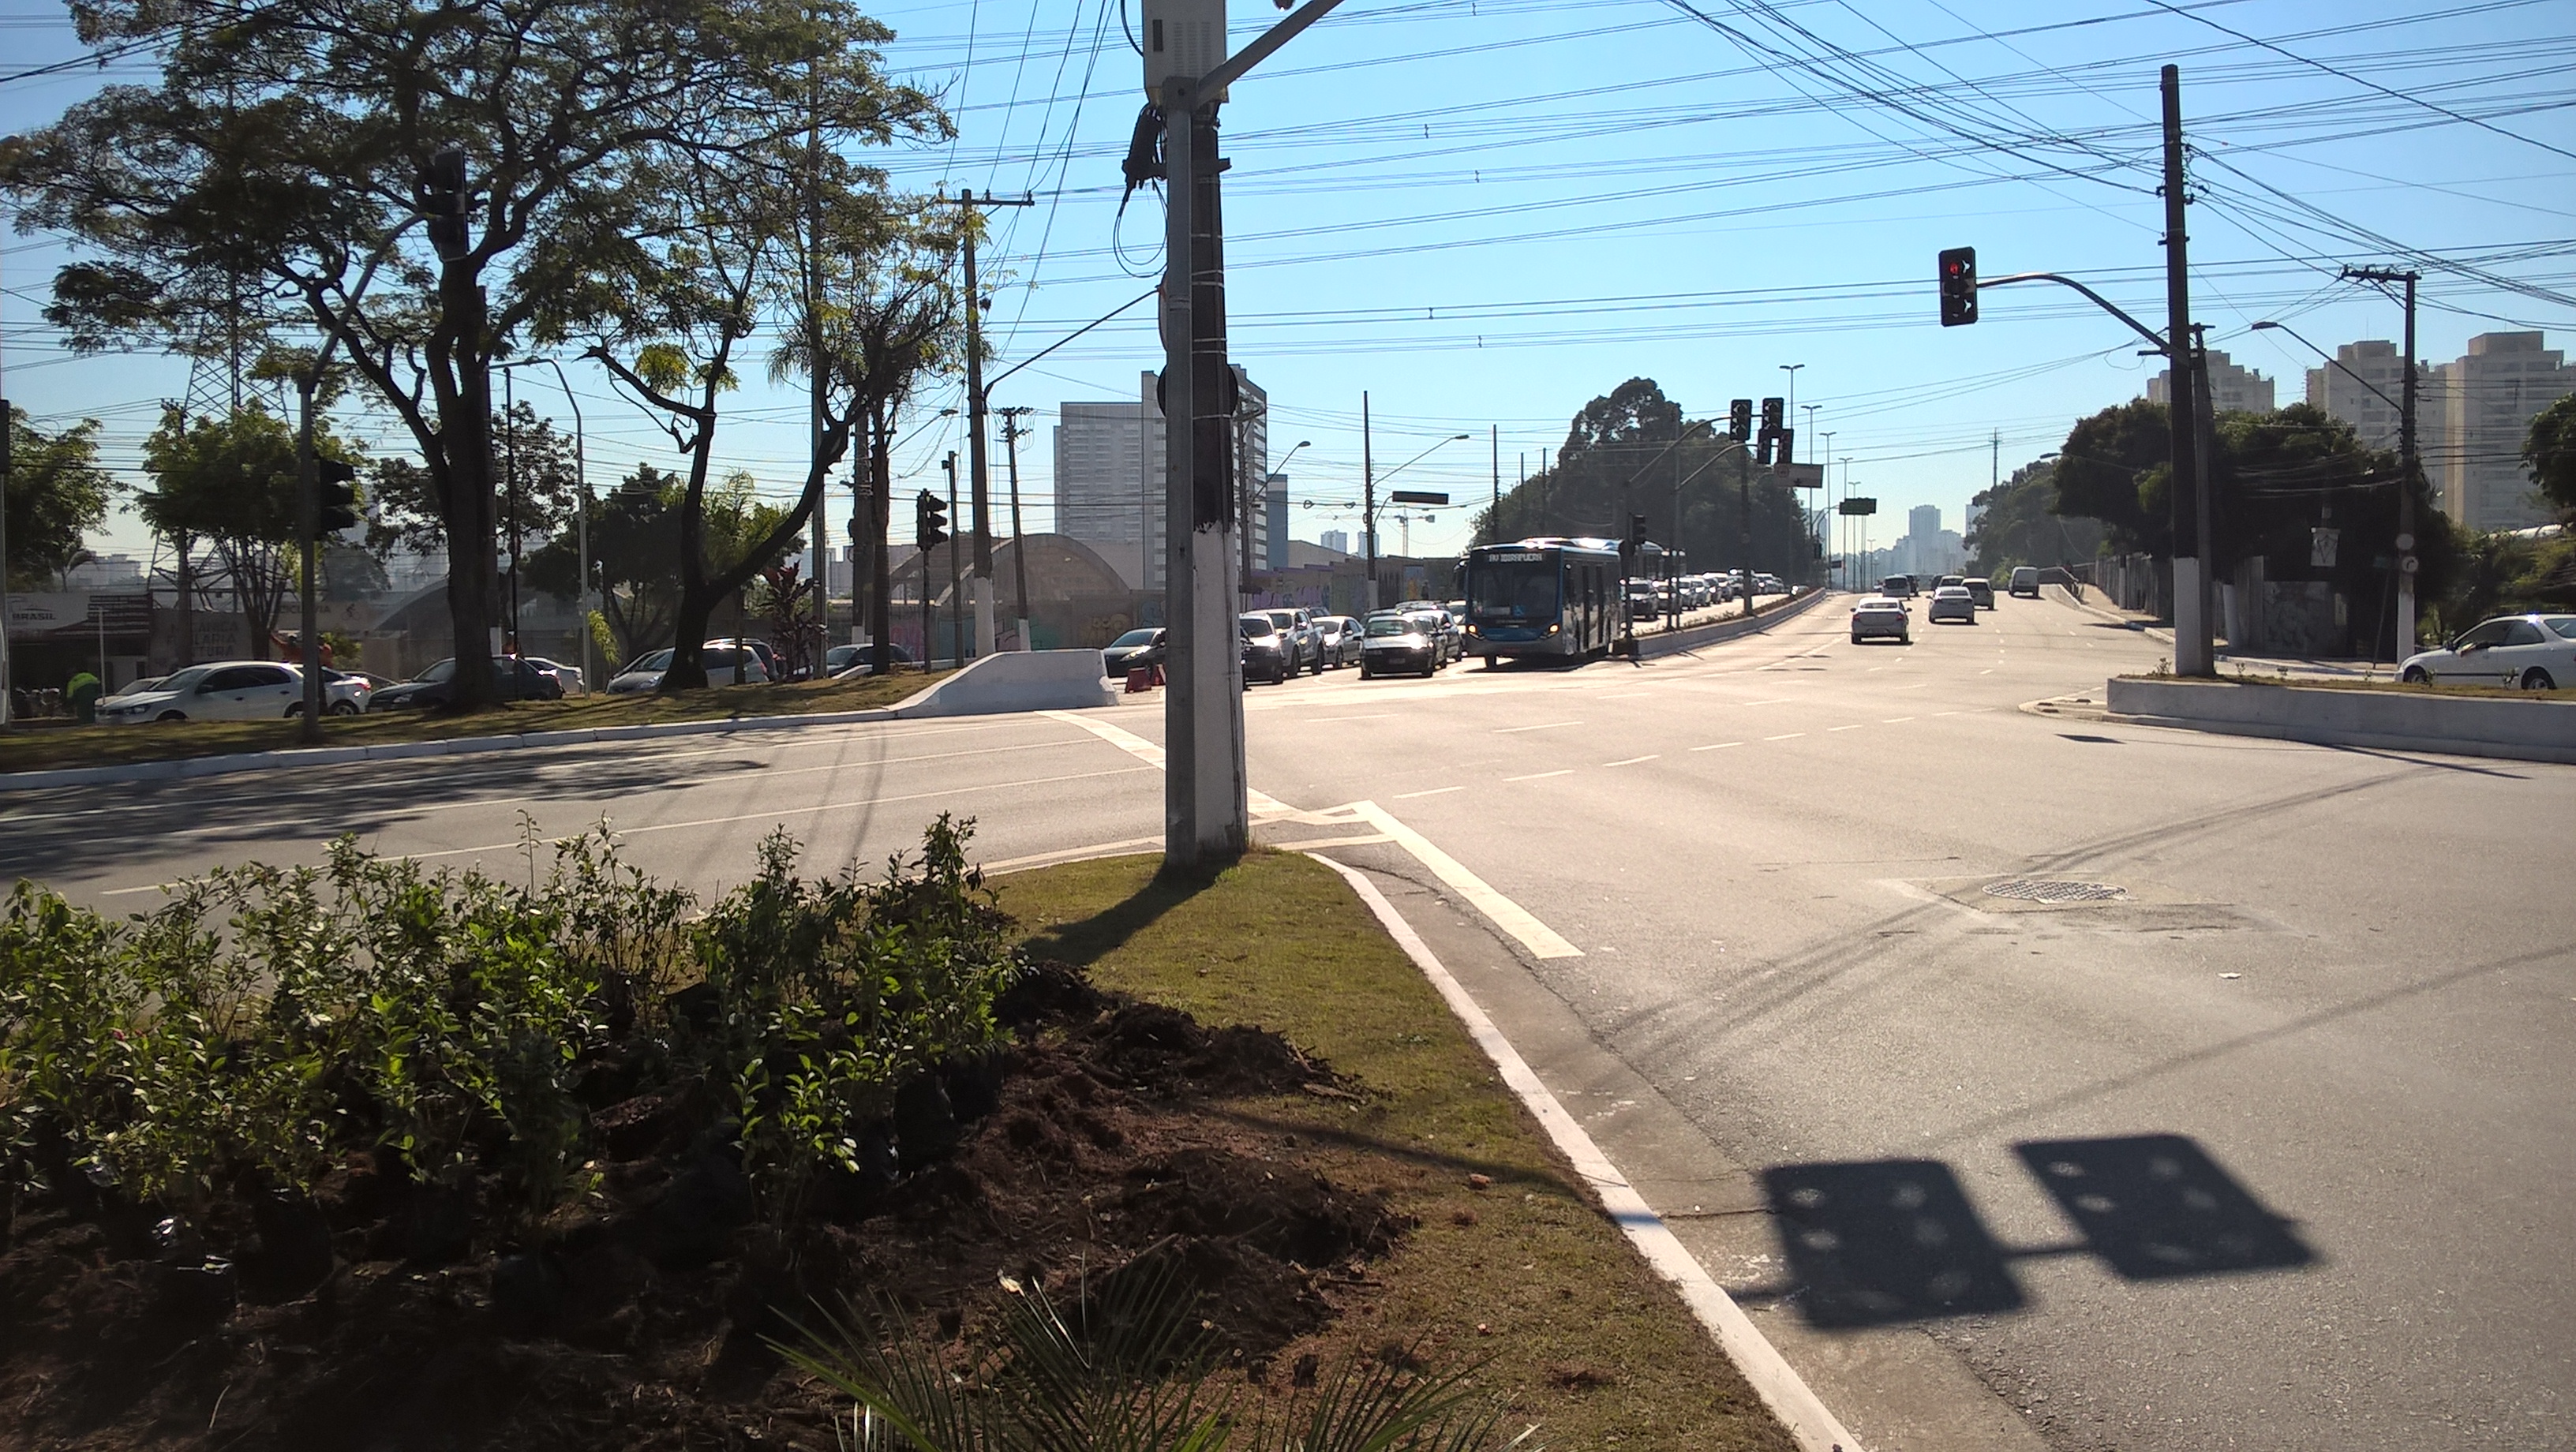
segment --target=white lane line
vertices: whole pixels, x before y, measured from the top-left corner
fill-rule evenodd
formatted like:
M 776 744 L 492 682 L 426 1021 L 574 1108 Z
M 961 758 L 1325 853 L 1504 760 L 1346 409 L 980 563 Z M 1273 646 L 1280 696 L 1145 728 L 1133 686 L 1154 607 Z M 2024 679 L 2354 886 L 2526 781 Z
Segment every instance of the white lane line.
M 1492 734 L 1515 734 L 1583 725 L 1582 721 L 1561 721 L 1557 722 L 1511 728 L 1499 728 Z
M 1729 741 L 1694 747 L 1688 749 L 1694 752 L 1702 752 L 1739 746 L 1745 743 L 1738 741 Z
M 1462 791 L 1465 787 L 1453 785 L 1440 788 L 1397 794 L 1394 799 L 1404 800 Z
M 1572 769 L 1557 770 L 1527 775 L 1514 776 L 1503 778 L 1506 783 L 1515 783 L 1545 779 L 1572 774 Z
M 1964 711 L 1954 710 L 1933 713 L 1937 717 L 1951 717 L 1969 713 Z
M 1108 770 L 1002 782 L 980 783 L 925 792 L 865 798 L 707 818 L 610 828 L 620 838 L 672 831 L 762 821 L 776 821 L 834 811 L 946 798 L 973 792 L 989 792 L 1131 774 L 1146 768 L 1128 767 Z M 381 854 L 393 861 L 428 861 L 452 856 L 477 855 L 519 850 L 525 845 L 524 838 L 457 849 Z M 174 884 L 161 883 L 100 893 L 103 898 L 163 889 Z M 580 833 L 546 839 L 540 845 L 555 846 L 587 833 Z
M 1990 674 L 1994 673 L 1994 668 L 1986 668 L 1977 673 L 1981 675 Z
M 1372 845 L 1394 842 L 1395 838 L 1384 832 L 1321 839 L 1305 840 L 1282 844 L 1287 849 L 1303 852 L 1324 848 Z
M 1885 718 L 1881 724 L 1901 724 L 1913 721 L 1915 717 L 1910 716 L 1898 718 Z
M 1866 723 L 1851 724 L 1828 728 L 1828 733 L 1862 729 Z
M 1793 732 L 1762 738 L 1767 742 L 1794 739 L 1804 736 L 1805 732 Z
M 1653 692 L 1639 691 L 1608 694 L 1602 696 L 1597 699 L 1606 700 L 1640 699 L 1653 695 Z
M 1332 859 L 1317 857 L 1345 879 L 1440 995 L 1558 1148 L 1593 1187 L 1605 1209 L 1656 1272 L 1670 1282 L 1804 1452 L 1858 1452 L 1860 1444 L 1689 1251 L 1534 1072 L 1468 992 L 1443 966 L 1420 936 L 1364 874 Z
M 1650 754 L 1604 764 L 1605 767 L 1621 767 L 1659 759 L 1659 754 Z
M 1374 714 L 1342 716 L 1322 718 L 1310 718 L 1306 724 L 1327 724 L 1395 718 L 1393 713 L 1378 713 Z
M 1514 902 L 1373 801 L 1361 801 L 1351 808 L 1358 816 L 1376 826 L 1448 885 L 1457 895 L 1518 941 L 1538 959 L 1557 959 L 1583 956 L 1581 951 Z
M 987 877 L 1093 858 L 1127 854 L 1164 846 L 1164 838 L 1156 836 L 1054 851 L 977 865 Z
M 1789 703 L 1795 698 L 1774 698 L 1745 703 L 1746 707 L 1765 706 L 1775 704 L 1784 704 Z

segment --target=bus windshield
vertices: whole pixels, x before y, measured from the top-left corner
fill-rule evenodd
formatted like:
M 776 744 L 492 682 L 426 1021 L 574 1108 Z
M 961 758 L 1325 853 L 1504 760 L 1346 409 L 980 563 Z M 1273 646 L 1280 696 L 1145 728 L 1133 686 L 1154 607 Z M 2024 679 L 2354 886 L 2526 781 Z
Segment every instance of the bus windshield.
M 1552 621 L 1560 611 L 1558 568 L 1556 561 L 1542 555 L 1521 559 L 1479 559 L 1470 570 L 1468 608 L 1471 617 L 1480 621 L 1523 619 Z

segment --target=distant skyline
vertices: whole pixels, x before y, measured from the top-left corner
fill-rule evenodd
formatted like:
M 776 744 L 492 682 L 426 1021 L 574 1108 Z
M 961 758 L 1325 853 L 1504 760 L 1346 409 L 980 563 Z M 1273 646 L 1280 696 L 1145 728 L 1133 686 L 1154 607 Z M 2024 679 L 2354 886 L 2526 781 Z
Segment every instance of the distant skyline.
M 1802 455 L 1825 456 L 1891 514 L 1934 503 L 1953 521 L 1988 480 L 2055 448 L 2076 418 L 2140 395 L 2156 367 L 2126 330 L 2069 293 L 2039 285 L 1989 291 L 1976 327 L 1938 328 L 1931 268 L 1939 247 L 1977 245 L 1984 273 L 2050 269 L 2079 275 L 2142 317 L 2162 315 L 2155 126 L 2157 65 L 2179 63 L 2193 164 L 2194 304 L 2212 343 L 2296 396 L 2315 355 L 2260 319 L 2283 319 L 2326 348 L 2400 334 L 2395 302 L 2334 275 L 2348 262 L 2423 269 L 2422 356 L 2443 364 L 2481 332 L 2575 334 L 2576 36 L 2549 0 L 2436 5 L 2240 0 L 2173 13 L 2141 0 L 1989 4 L 1969 23 L 1935 0 L 1851 9 L 1793 4 L 1798 30 L 1730 9 L 1741 43 L 1656 0 L 1351 0 L 1236 87 L 1224 113 L 1231 347 L 1271 391 L 1274 438 L 1314 441 L 1295 461 L 1294 537 L 1357 531 L 1360 392 L 1370 392 L 1380 469 L 1459 431 L 1406 478 L 1478 502 L 1562 443 L 1572 413 L 1633 375 L 1651 376 L 1695 418 L 1794 387 Z M 904 0 L 871 8 L 896 31 L 889 67 L 942 93 L 960 127 L 954 144 L 874 156 L 902 188 L 1033 194 L 1041 204 L 993 219 L 994 343 L 1006 367 L 1135 297 L 1159 262 L 1160 195 L 1122 196 L 1117 167 L 1142 96 L 1117 5 Z M 110 462 L 129 478 L 163 400 L 185 392 L 185 367 L 159 358 L 74 359 L 37 315 L 61 247 L 12 232 L 0 253 L 0 353 L 8 395 L 48 427 L 101 418 Z M 1062 401 L 1131 398 L 1137 371 L 1158 366 L 1152 309 L 1141 306 L 1020 372 L 996 398 L 1046 429 Z M 781 498 L 801 473 L 804 403 L 752 370 L 718 454 Z M 667 440 L 594 369 L 567 363 L 587 419 L 594 488 L 670 453 Z M 0 132 L 39 126 L 97 85 L 150 79 L 125 61 L 0 82 Z M 953 380 L 918 397 L 895 473 L 916 481 L 962 441 Z M 77 55 L 67 23 L 31 13 L 4 22 L 20 70 Z M 1412 526 L 1417 553 L 1465 543 L 1470 507 Z M 1023 495 L 1052 496 L 1050 449 L 1022 449 Z M 121 514 L 97 546 L 148 554 L 146 532 Z M 531 377 L 519 397 L 571 426 L 559 391 Z M 1238 45 L 1278 12 L 1237 3 Z M 384 424 L 357 418 L 348 431 L 400 446 Z

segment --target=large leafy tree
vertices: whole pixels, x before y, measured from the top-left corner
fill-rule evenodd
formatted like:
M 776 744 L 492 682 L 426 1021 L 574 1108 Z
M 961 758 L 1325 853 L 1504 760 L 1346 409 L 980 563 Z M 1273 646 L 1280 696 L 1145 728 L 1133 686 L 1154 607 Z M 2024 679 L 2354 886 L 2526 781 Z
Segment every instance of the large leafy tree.
M 590 525 L 592 568 L 618 663 L 673 643 L 682 593 L 678 535 L 686 483 L 679 475 L 642 465 L 597 503 Z M 736 472 L 718 481 L 703 498 L 705 548 L 727 564 L 748 557 L 755 546 L 775 532 L 786 511 L 757 499 L 750 475 Z M 561 533 L 529 557 L 526 567 L 529 586 L 563 599 L 578 598 L 580 565 L 577 539 Z M 774 550 L 760 565 L 775 565 L 780 553 Z
M 83 535 L 104 520 L 115 486 L 112 477 L 97 464 L 97 422 L 89 419 L 50 435 L 33 428 L 24 410 L 12 405 L 7 418 L 12 465 L 6 484 L 7 569 L 13 586 L 26 589 L 34 579 L 54 579 L 87 557 Z
M 159 534 L 175 541 L 203 541 L 212 547 L 250 631 L 251 653 L 264 658 L 286 588 L 298 578 L 295 544 L 299 523 L 297 439 L 285 423 L 254 402 L 225 417 L 190 417 L 173 407 L 144 446 L 143 465 L 154 486 L 136 499 L 139 515 Z M 331 458 L 354 458 L 353 451 L 317 426 L 316 452 Z
M 2106 535 L 2100 520 L 2059 514 L 2054 461 L 2043 460 L 2024 465 L 2001 483 L 1973 496 L 1977 522 L 1966 538 L 1976 575 L 1995 577 L 2017 565 L 2069 564 L 2092 559 Z
M 505 533 L 514 523 L 530 549 L 573 526 L 581 505 L 575 441 L 524 401 L 495 414 L 490 425 L 497 450 L 496 526 Z M 394 455 L 377 462 L 368 487 L 372 511 L 367 545 L 381 557 L 397 549 L 424 555 L 446 552 L 445 522 L 431 475 L 414 459 Z
M 494 0 L 465 6 L 400 0 L 223 0 L 181 9 L 164 0 L 73 0 L 84 39 L 100 49 L 153 46 L 162 66 L 156 85 L 110 87 L 0 157 L 0 182 L 19 200 L 23 225 L 68 232 L 92 254 L 58 274 L 50 316 L 82 346 L 190 346 L 284 317 L 335 344 L 412 437 L 444 530 L 461 706 L 489 703 L 488 630 L 496 599 L 491 363 L 547 332 L 556 305 L 628 256 L 700 171 L 788 137 L 810 137 L 826 154 L 944 125 L 925 95 L 886 82 L 875 49 L 890 33 L 842 0 Z M 434 250 L 422 225 L 420 184 L 437 153 L 453 146 L 467 155 L 473 188 L 457 245 Z M 238 307 L 245 285 L 284 311 Z
M 2052 475 L 2057 496 L 2052 513 L 2100 520 L 2117 550 L 2168 556 L 2173 538 L 2168 501 L 2170 462 L 2169 414 L 2163 405 L 2140 400 L 2109 408 L 2076 423 L 2063 444 Z
M 2576 514 L 2576 393 L 2557 400 L 2534 417 L 2529 425 L 2523 457 L 2541 496 L 2562 513 Z

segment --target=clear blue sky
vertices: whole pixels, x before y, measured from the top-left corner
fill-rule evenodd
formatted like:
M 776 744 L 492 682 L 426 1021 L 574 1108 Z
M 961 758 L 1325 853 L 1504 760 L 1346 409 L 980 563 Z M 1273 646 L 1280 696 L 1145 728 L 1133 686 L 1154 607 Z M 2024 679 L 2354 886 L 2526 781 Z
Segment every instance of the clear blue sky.
M 1298 498 L 1356 499 L 1361 392 L 1371 393 L 1380 469 L 1461 431 L 1402 481 L 1479 500 L 1490 484 L 1486 429 L 1499 426 L 1504 480 L 1561 442 L 1572 411 L 1634 374 L 1651 376 L 1696 417 L 1723 411 L 1729 397 L 1795 393 L 1884 515 L 1931 502 L 1953 529 L 2000 447 L 2003 471 L 2055 447 L 2074 418 L 2141 393 L 2152 367 L 2118 324 L 2055 288 L 1996 289 L 1974 329 L 1938 328 L 1932 279 L 1937 249 L 1974 244 L 1986 275 L 2044 269 L 2080 275 L 2154 325 L 2162 323 L 2157 68 L 2180 64 L 2192 165 L 2195 310 L 2214 342 L 2298 399 L 2312 354 L 2255 319 L 2280 318 L 2320 344 L 2399 336 L 2396 305 L 2335 275 L 2340 264 L 2403 263 L 2425 270 L 2422 354 L 2445 361 L 2480 331 L 2541 328 L 2565 348 L 2576 327 L 2576 7 L 2561 1 L 2078 0 L 2072 4 L 1809 0 L 1681 5 L 1664 0 L 1352 0 L 1237 87 L 1224 111 L 1233 353 L 1271 393 L 1273 456 L 1311 438 L 1291 469 Z M 1117 0 L 901 0 L 876 10 L 899 33 L 888 66 L 944 94 L 960 128 L 955 144 L 883 157 L 899 185 L 1037 197 L 994 219 L 995 337 L 1006 367 L 1145 290 L 1160 259 L 1161 198 L 1139 192 L 1120 219 L 1119 164 L 1143 94 Z M 98 416 L 124 469 L 185 372 L 158 359 L 69 359 L 34 310 L 59 251 L 50 239 L 11 236 L 0 274 L 10 396 L 49 422 Z M 1047 498 L 1053 409 L 1060 401 L 1128 398 L 1159 351 L 1142 307 L 1011 378 L 992 402 L 1039 409 L 1021 461 L 1030 499 Z M 801 470 L 802 403 L 753 390 L 722 450 L 782 494 Z M 658 432 L 595 374 L 578 369 L 595 483 L 668 452 Z M 0 0 L 8 74 L 74 52 L 66 21 L 34 0 Z M 0 129 L 37 125 L 101 82 L 88 71 L 0 82 Z M 932 421 L 907 441 L 897 466 L 931 477 L 959 429 Z M 1412 531 L 1418 553 L 1456 546 L 1469 519 L 1463 507 Z M 1299 538 L 1355 523 L 1329 504 L 1295 513 Z M 1280 12 L 1234 0 L 1238 45 Z M 564 417 L 552 387 L 527 378 L 526 396 Z M 138 550 L 143 532 L 120 518 L 108 543 Z M 956 401 L 954 386 L 923 396 L 924 415 Z

